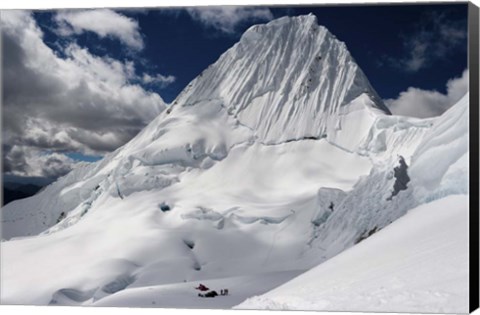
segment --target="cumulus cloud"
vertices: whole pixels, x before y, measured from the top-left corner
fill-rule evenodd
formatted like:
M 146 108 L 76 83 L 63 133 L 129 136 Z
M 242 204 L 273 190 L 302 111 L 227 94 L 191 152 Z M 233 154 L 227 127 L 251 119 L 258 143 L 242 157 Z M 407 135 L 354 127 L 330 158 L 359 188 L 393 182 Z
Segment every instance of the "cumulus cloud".
M 446 95 L 437 91 L 427 90 L 411 87 L 399 94 L 398 98 L 385 100 L 385 102 L 393 114 L 397 115 L 410 116 L 422 118 L 432 117 L 440 115 L 452 106 L 469 91 L 469 72 L 467 68 L 463 73 L 461 77 L 450 79 L 446 85 Z
M 96 34 L 100 37 L 108 37 L 115 38 L 132 48 L 136 50 L 141 50 L 145 46 L 139 30 L 138 22 L 126 16 L 109 9 L 93 9 L 91 10 L 59 11 L 54 18 L 58 25 L 57 33 L 64 36 L 69 36 L 73 34 L 80 34 L 86 31 L 92 32 Z
M 34 177 L 45 177 L 53 179 L 66 174 L 78 163 L 64 154 L 58 153 L 48 153 L 31 147 L 14 145 L 8 152 L 4 158 L 4 171 L 12 175 Z
M 59 174 L 72 167 L 72 161 L 63 153 L 72 151 L 95 155 L 101 155 L 114 150 L 128 141 L 165 108 L 165 104 L 158 94 L 146 90 L 140 85 L 133 61 L 121 61 L 106 57 L 96 56 L 74 43 L 67 46 L 61 58 L 43 42 L 43 35 L 35 20 L 29 12 L 21 11 L 3 11 L 2 16 L 2 34 L 3 128 L 2 137 L 4 151 L 3 158 L 10 173 L 18 175 Z M 49 156 L 56 157 L 53 161 Z
M 260 21 L 267 21 L 274 18 L 272 13 L 268 8 L 252 7 L 222 6 L 216 7 L 194 7 L 186 9 L 188 13 L 193 19 L 198 21 L 207 26 L 228 34 L 235 33 L 237 26 L 243 22 Z
M 167 75 L 167 76 L 161 74 L 153 75 L 154 76 L 145 73 L 142 77 L 142 80 L 144 84 L 152 84 L 157 85 L 163 88 L 169 85 L 174 82 L 175 82 L 176 78 L 175 77 L 171 75 Z
M 467 25 L 466 20 L 450 20 L 443 14 L 433 12 L 424 19 L 417 27 L 416 31 L 408 36 L 403 35 L 403 45 L 406 56 L 398 60 L 389 59 L 391 64 L 399 68 L 408 72 L 415 72 L 430 65 L 439 60 L 445 60 L 454 50 L 467 48 Z

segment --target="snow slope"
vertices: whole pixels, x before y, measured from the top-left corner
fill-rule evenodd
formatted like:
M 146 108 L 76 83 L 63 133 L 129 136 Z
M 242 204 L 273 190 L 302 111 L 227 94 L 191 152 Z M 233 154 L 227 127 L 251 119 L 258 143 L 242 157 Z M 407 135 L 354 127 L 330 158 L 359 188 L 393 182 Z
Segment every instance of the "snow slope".
M 427 132 L 418 146 L 412 157 L 410 174 L 412 178 L 412 185 L 416 186 L 415 196 L 420 203 L 427 202 L 446 196 L 453 194 L 468 194 L 469 176 L 469 127 L 468 123 L 469 103 L 469 96 L 468 92 L 458 103 L 441 116 L 437 120 L 431 129 Z
M 250 28 L 237 43 L 190 84 L 173 103 L 132 140 L 97 163 L 82 165 L 35 196 L 13 202 L 2 208 L 2 304 L 43 304 L 124 305 L 121 299 L 137 306 L 179 306 L 166 301 L 166 297 L 152 298 L 157 292 L 191 307 L 233 306 L 249 295 L 261 294 L 336 255 L 380 230 L 422 203 L 467 191 L 454 183 L 464 181 L 466 156 L 465 128 L 459 130 L 458 123 L 468 119 L 468 102 L 466 98 L 440 118 L 425 120 L 391 116 L 343 44 L 317 23 L 313 15 L 280 19 Z M 192 286 L 200 281 L 233 287 L 232 296 L 212 302 L 196 297 Z M 443 173 L 424 183 L 425 164 L 442 162 Z M 454 152 L 443 152 L 448 159 L 436 154 L 445 141 L 456 145 Z
M 178 183 L 160 190 L 140 191 L 121 198 L 106 193 L 99 195 L 86 214 L 73 224 L 64 225 L 78 215 L 74 212 L 49 231 L 37 237 L 11 240 L 2 243 L 2 283 L 8 290 L 2 291 L 2 300 L 9 303 L 49 304 L 55 291 L 73 289 L 93 296 L 105 286 L 120 279 L 130 279 L 139 285 L 164 284 L 266 272 L 307 268 L 318 262 L 300 259 L 310 236 L 308 226 L 317 206 L 316 192 L 320 185 L 332 185 L 338 182 L 338 187 L 347 188 L 355 183 L 355 178 L 368 170 L 368 159 L 361 157 L 356 158 L 323 141 L 307 141 L 299 143 L 289 143 L 273 147 L 251 146 L 237 147 L 223 162 L 212 166 L 207 173 L 194 169 L 183 175 Z M 333 165 L 345 165 L 345 174 L 331 173 Z M 246 173 L 245 169 L 253 159 L 256 163 L 255 173 Z M 295 152 L 308 163 L 300 163 L 286 152 Z M 172 210 L 163 213 L 160 206 L 166 203 Z M 359 165 L 358 171 L 351 171 L 351 165 Z M 264 180 L 256 182 L 257 175 Z M 232 165 L 236 166 L 225 176 Z
M 116 294 L 112 295 L 92 304 L 95 306 L 114 306 L 137 307 L 160 307 L 174 308 L 180 305 L 184 308 L 195 308 L 224 309 L 231 308 L 252 295 L 265 293 L 267 291 L 298 275 L 300 271 L 289 271 L 285 272 L 275 272 L 246 276 L 225 278 L 210 280 L 203 282 L 208 287 L 215 290 L 219 293 L 221 288 L 229 288 L 229 295 L 210 299 L 199 298 L 196 291 L 191 289 L 198 286 L 198 282 L 190 282 L 175 284 L 142 287 L 138 288 L 129 288 Z
M 408 198 L 413 202 L 407 203 L 404 198 L 402 204 L 412 208 L 407 214 L 379 232 L 375 229 L 369 238 L 291 281 L 261 296 L 251 298 L 235 307 L 241 309 L 274 309 L 307 310 L 390 312 L 468 313 L 469 262 L 468 227 L 468 179 L 469 173 L 468 148 L 468 93 L 454 106 L 441 116 L 430 122 L 432 126 L 424 135 L 411 157 L 411 164 L 408 174 L 411 179 L 410 185 L 400 197 Z M 388 206 L 380 210 L 387 210 Z
M 434 313 L 468 313 L 469 258 L 468 235 L 468 196 L 455 195 L 447 197 L 419 206 L 381 231 L 335 257 L 273 290 L 263 295 L 250 298 L 234 308 L 241 309 L 302 310 L 336 311 L 397 312 Z

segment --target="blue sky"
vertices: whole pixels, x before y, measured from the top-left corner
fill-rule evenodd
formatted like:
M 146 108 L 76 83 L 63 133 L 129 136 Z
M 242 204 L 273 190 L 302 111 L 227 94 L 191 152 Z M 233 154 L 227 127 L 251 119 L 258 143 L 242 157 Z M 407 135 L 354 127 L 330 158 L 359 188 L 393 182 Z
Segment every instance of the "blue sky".
M 159 97 L 169 104 L 188 83 L 237 41 L 248 27 L 287 15 L 316 14 L 319 24 L 326 26 L 338 39 L 344 42 L 379 94 L 395 114 L 429 117 L 442 114 L 467 87 L 467 4 L 424 5 L 291 7 L 207 7 L 203 8 L 112 10 L 108 9 L 84 10 L 27 11 L 6 16 L 4 59 L 10 58 L 4 76 L 4 82 L 15 81 L 15 86 L 6 83 L 4 117 L 9 117 L 4 126 L 3 140 L 5 172 L 22 176 L 58 176 L 67 172 L 76 161 L 94 161 L 128 141 L 163 109 L 159 105 Z M 411 108 L 412 98 L 420 105 Z M 40 99 L 29 95 L 44 95 Z
M 440 55 L 435 57 L 434 48 L 423 55 L 427 60 L 421 68 L 408 70 L 400 62 L 409 58 L 409 53 L 414 47 L 409 46 L 409 40 L 413 40 L 423 32 L 432 34 L 431 42 L 438 40 L 437 34 L 439 25 L 448 25 L 467 33 L 467 4 L 443 4 L 436 5 L 349 6 L 301 7 L 267 7 L 273 18 L 313 13 L 318 17 L 319 24 L 326 26 L 335 36 L 346 43 L 348 48 L 379 94 L 384 98 L 393 98 L 411 86 L 445 92 L 445 81 L 459 75 L 467 68 L 467 37 Z M 76 41 L 98 55 L 108 55 L 119 59 L 124 58 L 141 59 L 137 64 L 140 70 L 148 68 L 160 73 L 174 76 L 176 81 L 166 86 L 149 86 L 161 95 L 166 102 L 171 102 L 187 84 L 209 65 L 216 61 L 220 55 L 237 42 L 243 32 L 252 25 L 259 23 L 266 22 L 268 18 L 263 18 L 240 21 L 230 32 L 223 31 L 214 26 L 209 26 L 194 18 L 186 10 L 170 9 L 152 9 L 144 11 L 124 10 L 118 12 L 138 21 L 145 44 L 143 51 L 131 54 L 123 48 L 124 44 L 113 38 L 101 38 L 91 32 L 86 32 L 76 37 Z M 61 39 L 52 31 L 55 27 L 52 17 L 55 13 L 37 12 L 35 16 L 46 35 L 46 42 L 54 49 L 61 51 L 55 44 Z

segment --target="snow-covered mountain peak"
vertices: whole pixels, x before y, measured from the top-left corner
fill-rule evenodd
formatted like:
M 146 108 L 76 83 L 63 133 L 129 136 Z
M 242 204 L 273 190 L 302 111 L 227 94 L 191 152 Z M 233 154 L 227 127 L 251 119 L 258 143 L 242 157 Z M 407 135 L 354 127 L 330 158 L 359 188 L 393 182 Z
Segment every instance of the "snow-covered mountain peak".
M 63 209 L 70 216 L 58 226 L 62 229 L 78 221 L 102 195 L 122 199 L 138 192 L 164 189 L 179 183 L 192 171 L 202 173 L 228 158 L 244 160 L 234 155 L 245 150 L 253 154 L 264 146 L 270 155 L 283 154 L 285 148 L 281 146 L 296 141 L 304 142 L 325 139 L 331 146 L 348 154 L 356 152 L 368 136 L 384 139 L 369 130 L 378 117 L 385 117 L 388 111 L 342 42 L 336 39 L 326 28 L 318 26 L 316 17 L 311 14 L 297 17 L 284 17 L 264 24 L 251 27 L 236 44 L 187 86 L 174 102 L 133 139 L 98 163 L 75 170 L 49 188 L 57 204 L 47 221 L 32 217 L 25 229 L 17 228 L 17 222 L 4 234 L 6 238 L 42 232 L 55 225 Z M 38 203 L 32 198 L 25 207 L 28 211 L 37 212 L 52 208 L 49 197 Z M 289 188 L 266 184 L 273 191 L 285 194 Z M 352 171 L 339 187 L 348 188 L 351 184 Z M 310 149 L 297 157 L 301 159 L 312 152 L 308 143 L 298 143 Z M 297 167 L 296 159 L 287 160 L 284 167 Z M 320 184 L 316 183 L 310 188 L 315 192 Z M 252 184 L 259 181 L 252 172 Z M 359 168 L 362 175 L 367 168 Z
M 439 118 L 419 119 L 390 115 L 344 44 L 317 23 L 315 15 L 282 18 L 250 28 L 237 43 L 192 82 L 173 103 L 127 144 L 95 163 L 81 165 L 34 196 L 10 203 L 1 209 L 2 263 L 2 302 L 14 304 L 43 304 L 152 306 L 154 299 L 157 306 L 222 307 L 232 306 L 249 296 L 260 294 L 360 243 L 419 205 L 452 195 L 468 194 L 468 96 Z M 232 294 L 223 300 L 226 304 L 203 304 L 222 299 L 200 299 L 193 288 L 200 281 L 213 288 L 232 288 Z
M 287 16 L 281 17 L 277 19 L 273 20 L 268 23 L 264 24 L 259 24 L 251 26 L 241 37 L 248 37 L 250 33 L 255 32 L 260 33 L 268 29 L 280 28 L 281 27 L 299 28 L 317 27 L 323 30 L 327 30 L 324 26 L 318 25 L 317 18 L 314 14 L 310 13 L 306 15 L 292 16 L 293 17 Z
M 283 17 L 265 24 L 253 26 L 244 33 L 239 42 L 226 52 L 212 65 L 190 83 L 177 99 L 173 102 L 173 106 L 190 106 L 210 100 L 219 100 L 236 119 L 256 132 L 257 137 L 266 143 L 277 143 L 288 140 L 310 137 L 320 138 L 324 136 L 332 116 L 338 115 L 340 108 L 347 105 L 362 94 L 366 94 L 372 101 L 373 106 L 386 113 L 390 113 L 370 84 L 368 80 L 348 51 L 345 44 L 337 39 L 324 27 L 318 25 L 316 17 L 312 14 L 298 17 Z

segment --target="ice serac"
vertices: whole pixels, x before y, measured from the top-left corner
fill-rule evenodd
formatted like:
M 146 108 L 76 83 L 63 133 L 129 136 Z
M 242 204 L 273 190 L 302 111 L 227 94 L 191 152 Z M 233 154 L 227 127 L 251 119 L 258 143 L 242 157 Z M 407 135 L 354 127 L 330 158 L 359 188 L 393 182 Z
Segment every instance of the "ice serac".
M 245 32 L 238 43 L 221 56 L 219 60 L 193 81 L 174 103 L 183 106 L 194 106 L 202 102 L 213 99 L 218 100 L 243 124 L 253 129 L 260 140 L 267 143 L 277 143 L 288 140 L 300 139 L 310 137 L 319 138 L 327 136 L 327 130 L 339 125 L 338 115 L 348 113 L 348 104 L 364 94 L 365 105 L 388 114 L 388 110 L 348 51 L 345 44 L 332 35 L 325 27 L 318 25 L 316 17 L 311 14 L 297 17 L 284 17 L 263 25 L 255 25 Z

